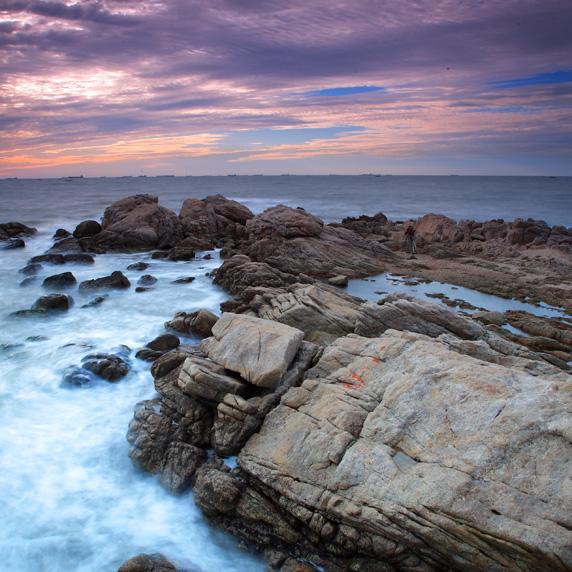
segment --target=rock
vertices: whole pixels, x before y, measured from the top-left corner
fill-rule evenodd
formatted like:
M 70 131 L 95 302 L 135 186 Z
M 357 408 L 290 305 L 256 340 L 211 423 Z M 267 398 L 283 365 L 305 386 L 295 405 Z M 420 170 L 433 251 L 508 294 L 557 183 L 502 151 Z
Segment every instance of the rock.
M 37 281 L 37 277 L 35 276 L 30 276 L 22 281 L 19 285 L 21 287 L 27 287 L 32 285 Z
M 328 284 L 334 286 L 342 287 L 346 287 L 348 284 L 348 280 L 347 276 L 341 275 L 337 275 L 339 276 L 332 277 L 328 279 Z
M 39 263 L 30 263 L 26 266 L 18 271 L 26 275 L 32 275 L 36 274 L 43 269 L 43 266 Z
M 74 304 L 73 299 L 63 294 L 48 294 L 50 295 L 43 296 L 37 299 L 32 306 L 32 310 L 44 310 L 51 313 L 51 312 L 66 311 Z
M 193 313 L 178 312 L 171 321 L 165 322 L 165 328 L 185 335 L 192 334 L 200 336 L 204 338 L 212 335 L 212 328 L 219 318 L 208 310 L 202 309 Z
M 280 382 L 282 376 L 289 366 L 299 348 L 303 338 L 303 332 L 289 326 L 248 316 L 224 313 L 213 327 L 213 337 L 201 341 L 201 350 L 212 360 L 230 370 L 238 373 L 246 380 L 258 386 L 276 388 Z
M 62 289 L 66 289 L 74 287 L 77 283 L 75 276 L 70 272 L 60 273 L 62 274 L 53 275 L 48 277 L 43 281 L 42 286 L 46 289 L 53 291 L 57 291 Z
M 160 248 L 165 249 L 174 247 L 182 238 L 182 230 L 180 222 L 176 214 L 165 208 L 158 205 L 158 199 L 149 195 L 135 195 L 118 201 L 106 209 L 102 222 L 102 231 L 94 236 L 80 239 L 83 247 L 88 251 L 92 245 L 100 249 L 121 250 L 136 250 Z
M 69 237 L 58 241 L 47 251 L 47 254 L 79 253 L 83 250 L 79 240 L 73 237 Z
M 28 309 L 16 311 L 9 314 L 8 317 L 15 318 L 47 318 L 51 315 L 48 311 L 42 308 L 36 308 L 32 309 Z
M 191 260 L 195 258 L 195 252 L 192 248 L 176 247 L 169 251 L 169 253 L 167 258 L 172 261 L 187 261 Z
M 245 495 L 264 494 L 296 521 L 295 530 L 303 531 L 307 525 L 306 542 L 352 561 L 363 558 L 408 571 L 469 571 L 564 570 L 572 565 L 570 513 L 565 464 L 572 458 L 570 415 L 572 396 L 569 383 L 551 382 L 450 351 L 444 344 L 417 333 L 387 331 L 382 338 L 366 339 L 351 334 L 328 347 L 301 387 L 290 389 L 240 453 L 237 462 L 244 473 L 240 480 L 224 481 L 231 495 L 220 494 L 213 478 L 194 495 L 211 520 L 249 536 L 260 515 L 238 508 Z M 205 465 L 197 473 L 197 488 L 211 468 Z M 286 543 L 286 530 L 275 544 Z M 203 493 L 211 487 L 210 499 Z
M 191 276 L 190 277 L 186 277 L 178 279 L 175 280 L 170 283 L 174 284 L 188 284 L 194 281 L 195 279 L 195 277 Z
M 472 318 L 486 326 L 486 325 L 493 324 L 500 326 L 506 324 L 506 318 L 503 313 L 499 312 L 480 311 L 473 313 Z
M 81 367 L 75 365 L 67 368 L 62 376 L 61 385 L 69 387 L 84 387 L 92 385 L 97 382 L 98 378 L 91 372 Z
M 104 354 L 91 354 L 82 359 L 82 367 L 85 369 L 110 382 L 115 382 L 124 377 L 128 374 L 130 368 L 127 362 L 117 355 L 108 354 L 102 353 Z
M 157 278 L 151 275 L 142 275 L 137 282 L 137 284 L 142 285 L 152 285 L 156 283 L 157 282 Z
M 40 255 L 32 257 L 28 262 L 28 264 L 41 263 L 45 263 L 58 265 L 65 264 L 65 257 L 61 254 L 43 254 L 45 255 Z
M 396 256 L 392 251 L 377 242 L 368 240 L 348 229 L 324 226 L 322 221 L 301 210 L 280 205 L 269 209 L 247 222 L 249 243 L 241 250 L 254 261 L 264 262 L 284 272 L 296 275 L 303 273 L 312 276 L 324 277 L 341 274 L 354 278 L 385 272 L 383 261 L 395 260 Z
M 94 264 L 95 261 L 92 255 L 85 253 L 72 253 L 64 255 L 64 263 L 87 264 Z
M 58 228 L 52 237 L 53 238 L 59 240 L 73 236 L 70 232 L 65 229 L 62 228 Z
M 0 249 L 3 250 L 9 250 L 23 248 L 26 246 L 24 240 L 20 239 L 10 239 L 6 241 L 1 243 L 0 244 Z
M 37 229 L 30 227 L 18 222 L 0 223 L 0 241 L 7 241 L 11 239 L 18 239 L 18 238 L 34 236 L 37 232 Z
M 157 351 L 167 351 L 175 349 L 180 345 L 180 339 L 175 335 L 168 333 L 159 336 L 154 339 L 146 344 L 146 347 L 152 350 Z
M 82 308 L 87 308 L 97 306 L 104 302 L 108 296 L 107 294 L 103 296 L 98 296 L 92 300 L 88 303 L 82 306 Z
M 126 270 L 138 271 L 142 271 L 146 270 L 149 266 L 150 265 L 146 263 L 141 261 L 140 262 L 134 263 L 128 266 Z
M 214 284 L 219 285 L 231 294 L 237 294 L 249 287 L 284 287 L 298 282 L 297 278 L 290 274 L 284 273 L 264 262 L 254 262 L 248 257 L 244 255 L 236 255 L 224 261 L 222 265 L 215 271 Z
M 128 560 L 119 568 L 117 572 L 181 572 L 161 554 L 141 554 Z
M 89 237 L 93 237 L 101 232 L 102 228 L 101 224 L 97 221 L 91 220 L 87 220 L 78 224 L 73 233 L 73 236 L 78 239 Z
M 130 288 L 131 285 L 128 279 L 119 271 L 115 271 L 109 276 L 85 281 L 80 283 L 79 288 L 80 291 L 88 290 L 109 289 L 125 289 Z

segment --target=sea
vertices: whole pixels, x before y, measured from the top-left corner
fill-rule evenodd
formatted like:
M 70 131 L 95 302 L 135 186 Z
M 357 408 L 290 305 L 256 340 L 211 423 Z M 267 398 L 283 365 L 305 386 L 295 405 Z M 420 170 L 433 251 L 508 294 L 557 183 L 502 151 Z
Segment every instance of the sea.
M 204 308 L 216 313 L 229 295 L 213 284 L 209 274 L 221 264 L 218 253 L 200 253 L 188 263 L 151 259 L 151 253 L 97 255 L 94 265 L 67 264 L 63 267 L 44 265 L 35 283 L 20 286 L 26 276 L 19 272 L 31 257 L 45 252 L 53 243 L 53 233 L 61 227 L 71 231 L 83 220 L 101 218 L 106 207 L 124 197 L 140 193 L 158 196 L 159 204 L 178 212 L 184 200 L 218 194 L 242 203 L 257 214 L 278 203 L 303 208 L 328 223 L 348 217 L 382 212 L 391 220 L 405 220 L 433 212 L 453 218 L 477 220 L 528 218 L 545 220 L 549 225 L 572 227 L 572 177 L 534 177 L 394 176 L 365 174 L 361 176 L 269 176 L 0 179 L 0 223 L 15 221 L 37 228 L 39 234 L 26 240 L 26 248 L 0 251 L 0 423 L 0 572 L 115 572 L 124 561 L 141 553 L 162 553 L 180 567 L 197 572 L 254 572 L 266 570 L 266 563 L 232 537 L 208 525 L 194 504 L 192 491 L 176 496 L 163 490 L 156 476 L 137 471 L 128 457 L 127 429 L 136 403 L 155 396 L 149 364 L 135 358 L 135 352 L 164 331 L 164 323 L 181 310 L 189 312 Z M 41 281 L 48 276 L 69 270 L 80 281 L 108 275 L 120 269 L 133 284 L 128 291 L 109 292 L 101 305 L 88 305 L 96 295 L 70 290 L 74 305 L 68 312 L 47 318 L 22 319 L 9 316 L 14 311 L 28 309 L 44 292 Z M 421 296 L 439 291 L 453 297 L 462 297 L 487 310 L 520 308 L 555 316 L 561 311 L 483 295 L 445 284 L 411 285 L 399 277 L 384 275 L 351 281 L 348 292 L 373 300 L 388 292 L 403 290 Z M 61 384 L 65 372 L 91 353 L 115 351 L 129 347 L 130 374 L 118 383 L 103 382 L 84 388 L 69 388 Z M 135 287 L 142 273 L 126 268 L 138 260 L 151 264 L 143 274 L 151 274 L 159 280 L 150 291 L 136 292 Z M 192 276 L 196 279 L 188 284 L 172 284 L 176 279 Z M 190 336 L 181 343 L 196 344 L 200 341 Z

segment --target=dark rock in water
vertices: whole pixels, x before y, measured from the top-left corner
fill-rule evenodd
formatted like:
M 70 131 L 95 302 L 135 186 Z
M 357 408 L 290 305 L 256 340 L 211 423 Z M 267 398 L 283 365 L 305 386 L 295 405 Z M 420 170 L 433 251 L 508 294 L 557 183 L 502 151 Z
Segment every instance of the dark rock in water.
M 187 284 L 192 282 L 196 279 L 195 278 L 194 276 L 189 276 L 191 277 L 188 277 L 177 279 L 171 282 L 173 284 Z
M 168 334 L 163 334 L 146 344 L 147 348 L 157 351 L 168 351 L 177 348 L 180 344 L 180 339 L 176 335 L 167 333 Z
M 64 255 L 64 259 L 65 263 L 88 264 L 94 264 L 95 262 L 94 258 L 90 254 L 84 253 L 72 253 Z
M 0 243 L 0 249 L 3 250 L 9 250 L 14 249 L 23 248 L 26 246 L 24 240 L 20 239 L 10 239 L 4 243 Z
M 57 229 L 52 238 L 57 239 L 61 239 L 69 237 L 73 235 L 68 231 L 62 228 L 58 229 Z
M 157 282 L 157 278 L 151 275 L 144 275 L 138 280 L 137 284 L 145 286 L 153 285 Z
M 62 377 L 61 384 L 65 386 L 83 387 L 84 386 L 91 385 L 97 382 L 97 377 L 89 371 L 81 367 L 75 365 L 67 368 Z
M 167 259 L 169 254 L 167 251 L 157 251 L 152 253 L 152 259 Z
M 130 369 L 128 364 L 119 356 L 110 354 L 92 354 L 85 357 L 82 361 L 83 362 L 82 367 L 87 370 L 110 382 L 114 382 L 126 376 Z
M 149 264 L 141 261 L 140 262 L 134 263 L 128 266 L 126 270 L 137 271 L 143 271 L 149 267 Z
M 0 346 L 0 350 L 3 351 L 10 351 L 24 346 L 24 344 L 20 343 L 13 342 L 10 342 L 6 343 L 1 343 Z
M 45 336 L 39 335 L 34 335 L 26 338 L 26 341 L 31 342 L 36 342 L 48 340 L 49 339 Z
M 61 254 L 43 254 L 45 255 L 40 255 L 32 257 L 28 262 L 28 264 L 35 263 L 43 263 L 54 264 L 58 265 L 65 264 L 65 257 Z
M 77 283 L 75 276 L 70 272 L 66 272 L 48 277 L 43 281 L 42 286 L 47 289 L 54 291 L 74 287 Z
M 49 312 L 47 310 L 40 308 L 35 309 L 29 309 L 12 312 L 8 317 L 21 318 L 46 318 L 50 316 Z
M 141 348 L 135 355 L 136 358 L 145 361 L 149 362 L 153 362 L 165 354 L 161 351 L 157 351 L 147 348 Z
M 4 241 L 8 240 L 12 238 L 19 238 L 28 236 L 32 236 L 38 233 L 34 227 L 30 227 L 18 222 L 0 223 L 0 241 Z
M 78 239 L 95 236 L 101 232 L 102 228 L 101 224 L 99 222 L 92 220 L 87 220 L 78 224 L 76 228 L 73 233 L 73 236 Z
M 190 313 L 182 312 L 178 312 L 171 321 L 165 323 L 165 328 L 172 330 L 185 335 L 194 334 L 204 337 L 208 337 L 212 335 L 212 328 L 217 321 L 219 317 L 204 309 Z
M 109 295 L 105 295 L 103 296 L 99 296 L 95 298 L 88 303 L 82 306 L 82 308 L 85 308 L 97 306 L 101 304 L 108 296 Z
M 190 248 L 186 248 L 176 247 L 171 250 L 168 255 L 168 259 L 172 261 L 187 261 L 191 260 L 195 258 L 195 251 Z
M 56 242 L 48 251 L 47 254 L 62 253 L 75 253 L 83 251 L 79 241 L 79 240 L 73 237 L 69 237 Z
M 49 294 L 41 297 L 35 301 L 32 307 L 32 310 L 42 309 L 49 312 L 67 311 L 74 303 L 72 298 L 62 294 Z
M 146 292 L 151 290 L 151 288 L 146 286 L 138 286 L 135 288 L 135 292 L 138 293 Z
M 26 287 L 30 286 L 36 282 L 37 281 L 37 277 L 35 276 L 30 276 L 22 281 L 19 285 L 21 287 Z
M 128 560 L 119 568 L 117 572 L 181 572 L 161 554 L 142 554 Z
M 32 275 L 38 273 L 43 267 L 41 264 L 37 263 L 33 263 L 29 264 L 25 267 L 19 270 L 19 274 L 20 273 L 27 275 Z
M 110 289 L 128 289 L 131 285 L 128 279 L 119 271 L 115 271 L 109 276 L 82 282 L 79 286 L 80 291 L 81 290 Z

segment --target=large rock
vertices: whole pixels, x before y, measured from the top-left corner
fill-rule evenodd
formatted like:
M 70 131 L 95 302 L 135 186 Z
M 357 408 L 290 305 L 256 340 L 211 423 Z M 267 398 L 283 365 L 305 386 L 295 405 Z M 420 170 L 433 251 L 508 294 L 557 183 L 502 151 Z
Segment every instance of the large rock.
M 158 198 L 148 195 L 135 195 L 118 201 L 106 209 L 101 225 L 103 230 L 93 236 L 81 238 L 80 241 L 84 250 L 89 250 L 93 247 L 98 249 L 121 250 L 145 250 L 157 248 L 173 248 L 182 238 L 182 229 L 178 216 L 170 210 L 158 205 Z
M 274 322 L 249 316 L 223 313 L 212 329 L 213 337 L 201 341 L 201 350 L 213 361 L 232 371 L 239 373 L 245 380 L 262 387 L 277 387 L 284 373 L 288 368 L 300 346 L 304 335 L 300 330 Z
M 392 251 L 377 242 L 371 241 L 348 229 L 325 226 L 321 220 L 301 210 L 281 205 L 269 209 L 247 222 L 249 243 L 241 250 L 253 260 L 266 263 L 284 272 L 296 275 L 302 273 L 314 276 L 329 277 L 342 274 L 351 277 L 361 277 L 380 273 L 385 271 L 384 261 L 394 260 L 396 256 Z
M 562 571 L 572 569 L 572 500 L 567 466 L 572 460 L 572 385 L 568 382 L 552 382 L 450 351 L 446 345 L 417 333 L 387 331 L 382 338 L 367 339 L 352 334 L 331 345 L 301 387 L 288 390 L 279 406 L 268 415 L 260 432 L 251 438 L 237 459 L 256 491 L 264 490 L 302 526 L 312 529 L 306 537 L 336 555 L 350 558 L 369 557 L 407 571 L 431 571 L 454 570 L 461 572 Z M 257 518 L 244 509 L 234 511 L 234 518 L 250 524 Z M 238 507 L 245 493 L 239 489 L 231 505 Z M 228 528 L 239 529 L 237 521 Z
M 38 233 L 36 228 L 30 227 L 18 222 L 9 222 L 0 224 L 0 241 L 7 241 L 11 239 L 18 239 L 23 237 L 32 236 Z
M 248 208 L 232 200 L 227 199 L 220 195 L 209 196 L 202 200 L 196 199 L 188 199 L 184 201 L 179 215 L 186 242 L 190 245 L 194 245 L 199 250 L 212 249 L 221 238 L 228 237 L 241 240 L 245 237 L 245 223 L 254 216 Z
M 131 285 L 128 279 L 119 271 L 115 271 L 109 276 L 96 279 L 88 280 L 81 282 L 78 289 L 84 291 L 87 290 L 114 289 L 128 289 Z

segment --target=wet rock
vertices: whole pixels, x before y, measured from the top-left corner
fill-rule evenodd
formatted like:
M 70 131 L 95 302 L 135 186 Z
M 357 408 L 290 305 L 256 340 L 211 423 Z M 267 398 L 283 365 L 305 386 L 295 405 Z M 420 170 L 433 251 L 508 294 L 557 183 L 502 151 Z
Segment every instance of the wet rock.
M 57 240 L 59 240 L 73 236 L 70 232 L 65 229 L 61 228 L 58 228 L 52 237 L 53 238 Z
M 91 354 L 82 359 L 82 365 L 83 368 L 110 382 L 115 382 L 127 375 L 130 369 L 129 364 L 117 355 L 108 354 L 102 353 L 104 354 Z
M 47 254 L 70 253 L 79 253 L 83 250 L 79 240 L 73 237 L 67 237 L 69 238 L 62 239 L 56 242 L 47 252 Z
M 62 376 L 61 385 L 73 387 L 83 387 L 92 385 L 98 381 L 98 378 L 91 372 L 81 367 L 75 365 L 67 368 Z
M 130 288 L 131 285 L 128 279 L 119 271 L 115 271 L 109 276 L 85 281 L 80 283 L 79 287 L 79 291 L 103 289 L 125 289 Z
M 78 224 L 73 233 L 73 236 L 78 239 L 89 237 L 93 237 L 101 232 L 102 228 L 101 224 L 97 221 L 91 220 L 87 220 Z
M 40 255 L 32 257 L 28 262 L 28 264 L 37 263 L 42 263 L 53 264 L 58 265 L 65 264 L 65 257 L 61 254 L 43 254 L 45 255 Z
M 41 271 L 44 267 L 39 263 L 32 263 L 19 270 L 19 274 L 20 273 L 27 275 L 34 275 Z
M 94 264 L 95 262 L 94 258 L 92 255 L 85 253 L 73 253 L 69 254 L 65 254 L 64 259 L 65 263 L 86 264 Z
M 50 317 L 50 313 L 46 310 L 42 308 L 35 308 L 33 309 L 28 309 L 16 311 L 9 314 L 8 317 L 15 318 L 46 318 Z
M 149 286 L 154 284 L 158 281 L 157 278 L 151 275 L 142 275 L 137 282 L 137 284 L 145 286 Z
M 189 277 L 186 277 L 178 279 L 175 280 L 170 283 L 174 284 L 188 284 L 194 281 L 195 279 L 194 275 Z
M 103 295 L 105 296 L 99 296 L 95 298 L 88 303 L 82 306 L 82 308 L 87 308 L 97 306 L 104 302 L 108 295 Z
M 141 554 L 128 560 L 119 568 L 117 572 L 183 572 L 178 569 L 161 554 Z
M 169 253 L 167 258 L 171 261 L 187 261 L 191 260 L 195 258 L 195 252 L 192 248 L 174 247 Z
M 53 275 L 48 277 L 43 281 L 42 286 L 46 289 L 53 291 L 58 291 L 62 289 L 68 289 L 74 287 L 77 283 L 75 276 L 70 272 L 60 273 L 62 274 Z
M 136 353 L 135 357 L 144 361 L 153 362 L 162 356 L 164 352 L 152 350 L 148 348 L 142 348 Z
M 146 347 L 152 350 L 157 351 L 167 351 L 175 349 L 180 345 L 180 339 L 175 335 L 168 333 L 159 336 L 146 344 Z
M 32 285 L 37 282 L 37 277 L 35 276 L 30 276 L 22 281 L 19 285 L 21 287 L 27 287 Z
M 4 242 L 0 242 L 0 249 L 3 250 L 11 250 L 16 249 L 25 248 L 25 241 L 21 239 L 10 239 Z
M 138 271 L 142 271 L 146 270 L 149 266 L 150 265 L 146 263 L 141 261 L 140 262 L 134 263 L 128 266 L 126 270 Z
M 217 321 L 219 317 L 205 309 L 201 310 L 189 313 L 183 312 L 176 313 L 173 319 L 165 323 L 165 328 L 185 335 L 192 334 L 200 336 L 204 338 L 212 335 L 212 328 Z
M 69 310 L 72 305 L 73 307 L 73 298 L 63 294 L 48 294 L 50 295 L 43 296 L 37 299 L 32 306 L 32 310 L 36 310 L 40 309 L 49 312 L 60 312 Z
M 11 239 L 15 239 L 25 237 L 33 236 L 38 233 L 34 227 L 30 227 L 18 222 L 0 223 L 0 241 L 6 241 Z

